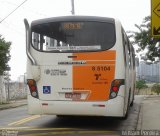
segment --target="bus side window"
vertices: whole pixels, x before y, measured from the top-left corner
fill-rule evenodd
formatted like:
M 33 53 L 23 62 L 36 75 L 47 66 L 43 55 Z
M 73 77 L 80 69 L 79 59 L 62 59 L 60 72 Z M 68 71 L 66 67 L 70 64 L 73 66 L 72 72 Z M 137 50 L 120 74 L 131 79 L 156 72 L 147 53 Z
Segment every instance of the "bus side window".
M 39 43 L 39 34 L 34 32 L 31 34 L 33 34 L 32 38 L 33 36 L 32 42 L 33 46 L 37 49 L 38 49 Z
M 43 44 L 45 43 L 45 38 L 43 37 L 46 37 L 37 33 L 33 32 L 32 35 L 33 35 L 32 38 L 33 36 L 32 40 L 32 44 L 35 49 L 42 51 L 44 50 Z
M 127 66 L 127 61 L 126 48 L 126 43 L 123 27 L 122 29 L 122 33 L 123 45 L 124 56 L 125 66 Z
M 127 36 L 126 35 L 127 41 L 128 50 L 129 60 L 129 66 L 131 69 L 131 56 L 132 58 L 131 53 L 131 46 Z
M 44 50 L 43 45 L 45 42 L 44 36 L 42 35 L 40 35 L 40 51 L 43 51 Z
M 127 60 L 126 64 L 127 63 L 126 65 L 128 65 L 130 69 L 131 67 L 131 46 L 128 38 L 125 32 L 124 31 L 123 29 L 124 44 L 125 48 L 126 60 Z

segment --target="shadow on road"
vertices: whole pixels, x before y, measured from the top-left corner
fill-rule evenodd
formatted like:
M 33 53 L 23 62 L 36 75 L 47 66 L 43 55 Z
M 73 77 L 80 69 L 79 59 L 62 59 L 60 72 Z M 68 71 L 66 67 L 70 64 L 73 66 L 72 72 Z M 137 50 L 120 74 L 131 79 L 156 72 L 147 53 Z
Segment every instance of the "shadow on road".
M 104 130 L 124 130 L 135 130 L 137 125 L 139 111 L 140 107 L 138 103 L 137 105 L 136 102 L 133 107 L 130 108 L 128 117 L 126 120 L 120 119 L 122 118 L 104 117 L 99 117 L 81 116 L 68 116 L 56 117 L 50 118 L 50 120 L 39 127 L 56 128 L 70 128 L 81 129 Z
M 122 121 L 121 119 L 108 117 L 82 117 L 76 116 L 78 117 L 71 116 L 73 117 L 59 117 L 61 118 L 57 117 L 57 118 L 52 120 L 46 124 L 44 124 L 46 128 L 47 127 L 67 128 L 65 127 L 70 128 L 87 129 L 103 129 L 103 130 L 107 128 L 107 129 L 112 130 L 112 128 L 117 128 L 120 124 Z

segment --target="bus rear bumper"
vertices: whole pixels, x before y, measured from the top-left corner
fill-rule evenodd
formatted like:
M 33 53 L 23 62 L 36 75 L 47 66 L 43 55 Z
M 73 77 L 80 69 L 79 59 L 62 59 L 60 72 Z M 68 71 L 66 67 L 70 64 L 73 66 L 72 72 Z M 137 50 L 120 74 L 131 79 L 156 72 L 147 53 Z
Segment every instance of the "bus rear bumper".
M 101 102 L 91 102 L 67 101 L 44 101 L 36 99 L 31 96 L 28 97 L 32 97 L 30 100 L 28 98 L 28 110 L 29 114 L 33 114 L 50 115 L 71 115 L 94 116 L 104 116 L 119 117 L 123 117 L 124 115 L 124 97 L 118 96 L 116 98 Z

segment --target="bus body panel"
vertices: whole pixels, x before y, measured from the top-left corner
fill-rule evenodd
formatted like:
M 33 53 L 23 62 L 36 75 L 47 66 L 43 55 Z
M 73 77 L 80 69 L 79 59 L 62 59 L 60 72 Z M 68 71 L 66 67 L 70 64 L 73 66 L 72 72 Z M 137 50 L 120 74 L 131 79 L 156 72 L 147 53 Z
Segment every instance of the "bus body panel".
M 101 52 L 81 53 L 76 53 L 72 54 L 64 53 L 59 56 L 56 54 L 48 54 L 41 52 L 37 52 L 33 50 L 33 55 L 39 65 L 40 70 L 40 74 L 42 78 L 37 82 L 37 86 L 39 91 L 39 99 L 44 100 L 74 100 L 69 98 L 65 98 L 66 94 L 69 93 L 75 93 L 80 94 L 82 98 L 78 100 L 89 101 L 105 101 L 109 99 L 109 95 L 111 82 L 115 79 L 115 67 L 116 51 L 114 50 L 110 50 Z M 45 87 L 49 87 L 50 89 L 50 93 L 45 93 L 44 91 Z M 77 56 L 74 59 L 68 58 L 68 56 Z M 47 63 L 46 61 L 44 58 L 47 58 Z M 73 99 L 76 100 L 77 102 L 77 99 Z M 34 76 L 30 77 L 31 78 Z
M 40 114 L 41 115 L 45 114 L 48 115 L 70 115 L 93 116 L 104 116 L 119 117 L 123 117 L 124 115 L 124 109 L 123 111 L 124 105 L 124 98 L 120 96 L 118 96 L 114 99 L 108 100 L 109 101 L 97 102 L 82 102 L 64 101 L 45 101 L 36 99 L 29 95 L 28 98 L 28 102 L 29 108 L 28 113 L 32 115 Z
M 66 115 L 79 115 L 102 116 L 107 116 L 124 117 L 127 111 L 128 106 L 131 102 L 131 98 L 134 97 L 134 67 L 128 63 L 133 63 L 134 59 L 128 54 L 129 46 L 128 48 L 127 38 L 122 29 L 121 23 L 115 19 L 116 42 L 112 48 L 108 50 L 93 52 L 69 53 L 49 53 L 38 51 L 31 46 L 30 47 L 30 52 L 33 57 L 37 63 L 38 70 L 34 72 L 30 61 L 28 58 L 27 65 L 27 78 L 36 80 L 37 87 L 38 89 L 39 99 L 34 98 L 30 95 L 30 91 L 28 89 L 28 96 L 29 114 L 43 114 Z M 110 99 L 110 94 L 111 84 L 114 79 L 124 79 L 124 85 L 120 86 L 117 97 Z M 132 62 L 129 60 L 132 59 Z

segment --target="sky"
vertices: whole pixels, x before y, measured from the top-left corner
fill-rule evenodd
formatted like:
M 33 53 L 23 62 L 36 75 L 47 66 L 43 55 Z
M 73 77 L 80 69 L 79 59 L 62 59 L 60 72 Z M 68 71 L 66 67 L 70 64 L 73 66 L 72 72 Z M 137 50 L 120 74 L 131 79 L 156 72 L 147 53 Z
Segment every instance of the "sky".
M 36 19 L 46 18 L 50 17 L 61 16 L 71 15 L 71 0 L 26 0 L 24 4 L 20 7 L 7 18 L 2 22 L 1 21 L 3 19 L 22 3 L 25 0 L 0 0 L 0 34 L 7 41 L 12 42 L 11 49 L 11 59 L 9 62 L 11 69 L 10 73 L 12 80 L 18 80 L 18 77 L 26 72 L 26 62 L 27 58 L 25 48 L 26 50 L 25 39 L 25 29 L 23 21 L 25 17 L 30 22 Z M 75 15 L 84 15 L 99 16 L 117 18 L 120 20 L 123 26 L 126 31 L 137 31 L 135 24 L 141 24 L 144 17 L 145 17 L 151 14 L 151 9 L 150 0 L 74 0 L 75 6 Z

